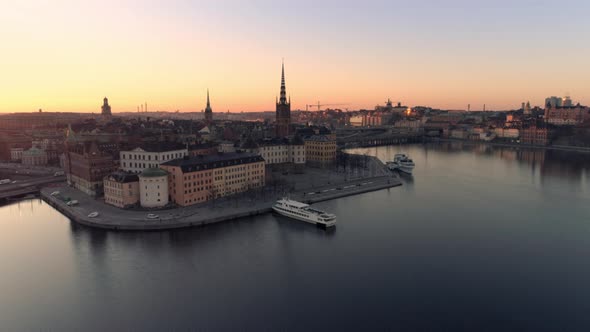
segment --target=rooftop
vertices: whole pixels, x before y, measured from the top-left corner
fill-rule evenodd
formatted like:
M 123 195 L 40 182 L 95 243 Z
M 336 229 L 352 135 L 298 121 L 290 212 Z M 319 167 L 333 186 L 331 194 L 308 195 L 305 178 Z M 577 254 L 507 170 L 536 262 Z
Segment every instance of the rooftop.
M 180 143 L 172 142 L 157 142 L 159 143 L 147 144 L 143 144 L 140 146 L 138 148 L 143 150 L 147 152 L 161 152 L 174 151 L 186 149 L 186 146 Z M 131 149 L 133 150 L 129 150 L 127 151 L 132 151 L 136 149 Z
M 265 161 L 260 155 L 252 153 L 234 152 L 232 153 L 221 153 L 209 155 L 190 157 L 186 157 L 179 159 L 172 160 L 162 164 L 162 165 L 180 167 L 183 173 L 198 171 L 207 169 L 211 169 L 230 166 Z
M 137 175 L 135 174 L 122 171 L 116 171 L 106 176 L 106 178 L 111 181 L 114 181 L 120 183 L 125 183 L 136 182 L 139 180 Z
M 148 168 L 144 170 L 143 170 L 139 177 L 158 177 L 167 176 L 168 174 L 168 172 L 160 168 Z

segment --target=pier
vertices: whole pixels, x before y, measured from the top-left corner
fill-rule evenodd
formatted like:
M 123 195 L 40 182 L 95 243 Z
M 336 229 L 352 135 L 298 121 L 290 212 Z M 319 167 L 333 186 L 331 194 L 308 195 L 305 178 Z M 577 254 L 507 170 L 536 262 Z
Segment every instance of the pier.
M 376 176 L 339 180 L 332 177 L 329 183 L 324 183 L 317 185 L 315 178 L 305 175 L 292 175 L 311 178 L 306 180 L 301 178 L 297 183 L 308 183 L 313 184 L 296 187 L 292 190 L 278 191 L 268 187 L 261 191 L 218 199 L 205 203 L 191 206 L 157 210 L 137 209 L 122 209 L 105 204 L 102 200 L 93 198 L 75 189 L 66 186 L 45 188 L 41 190 L 41 198 L 46 202 L 74 221 L 87 226 L 105 229 L 137 231 L 148 230 L 161 230 L 200 226 L 210 224 L 269 213 L 273 204 L 283 196 L 287 195 L 292 199 L 308 203 L 314 203 L 400 186 L 401 182 L 394 174 L 380 171 Z M 80 202 L 75 206 L 68 206 L 66 198 Z M 160 218 L 152 219 L 146 218 L 149 213 L 157 214 Z M 94 218 L 87 217 L 90 213 L 95 211 L 100 214 Z M 53 191 L 60 191 L 59 195 L 51 196 Z

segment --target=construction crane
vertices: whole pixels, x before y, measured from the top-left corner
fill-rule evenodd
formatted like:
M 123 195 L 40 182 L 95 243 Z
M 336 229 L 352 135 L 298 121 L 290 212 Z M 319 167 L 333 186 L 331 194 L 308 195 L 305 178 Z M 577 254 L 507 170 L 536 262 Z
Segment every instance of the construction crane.
M 319 100 L 317 103 L 318 104 L 306 104 L 306 111 L 308 111 L 310 107 L 317 107 L 317 110 L 320 111 L 322 106 L 336 106 L 351 105 L 346 103 L 332 104 L 320 104 Z

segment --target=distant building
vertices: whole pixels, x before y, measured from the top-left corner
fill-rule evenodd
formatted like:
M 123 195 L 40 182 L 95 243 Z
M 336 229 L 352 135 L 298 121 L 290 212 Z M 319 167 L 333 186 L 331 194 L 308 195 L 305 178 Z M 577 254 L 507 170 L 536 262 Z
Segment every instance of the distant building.
M 126 208 L 138 205 L 140 192 L 139 189 L 139 179 L 137 175 L 132 173 L 128 173 L 123 171 L 117 171 L 105 176 L 103 181 L 104 191 L 104 203 L 121 208 Z
M 103 100 L 103 104 L 101 108 L 101 115 L 106 117 L 110 117 L 112 115 L 111 111 L 111 107 L 108 103 L 108 99 L 106 96 Z
M 230 153 L 228 154 L 218 154 L 206 156 L 188 157 L 167 162 L 160 167 L 169 172 L 169 192 L 171 201 L 181 206 L 187 206 L 205 202 L 217 198 L 247 191 L 256 188 L 264 187 L 265 181 L 265 169 L 264 160 L 258 155 L 250 153 Z
M 333 164 L 336 160 L 336 153 L 337 149 L 336 140 L 333 135 L 315 135 L 304 138 L 304 142 L 306 155 L 306 161 L 309 165 L 322 167 Z
M 157 208 L 166 206 L 169 201 L 169 185 L 168 172 L 160 168 L 149 168 L 142 171 L 139 176 L 140 203 L 142 207 L 151 208 Z
M 548 128 L 544 127 L 531 126 L 521 130 L 521 137 L 520 139 L 522 144 L 540 145 L 547 146 L 550 142 L 550 133 Z
M 544 118 L 547 123 L 559 126 L 566 125 L 577 125 L 583 123 L 586 119 L 590 119 L 590 109 L 587 107 L 578 105 L 574 106 L 552 106 L 549 102 L 546 106 L 545 111 Z
M 305 143 L 302 139 L 292 141 L 284 140 L 278 140 L 264 140 L 259 142 L 257 151 L 264 160 L 266 165 L 289 163 L 297 165 L 305 165 L 306 161 Z
M 214 143 L 208 142 L 207 143 L 203 143 L 191 145 L 188 148 L 188 155 L 192 157 L 199 155 L 205 155 L 216 154 L 218 151 L 218 145 Z
M 222 141 L 224 142 L 220 142 L 218 146 L 218 152 L 225 153 L 231 153 L 236 152 L 236 148 L 234 143 L 232 142 L 226 141 Z
M 25 148 L 19 147 L 15 147 L 10 149 L 11 161 L 22 161 L 22 157 L 24 149 Z
M 206 124 L 209 125 L 213 122 L 213 118 L 212 109 L 210 105 L 209 92 L 208 88 L 207 91 L 207 100 L 206 107 L 204 113 L 204 119 Z
M 188 149 L 183 145 L 178 143 L 162 142 L 163 143 L 151 144 L 145 144 L 132 150 L 120 151 L 120 165 L 122 170 L 139 174 L 145 169 L 150 168 L 156 168 L 163 163 L 175 159 L 181 158 L 188 155 Z
M 276 134 L 275 136 L 280 138 L 288 136 L 290 133 L 291 121 L 290 98 L 287 102 L 285 82 L 284 65 L 283 63 L 282 67 L 282 71 L 280 93 L 280 99 L 277 100 L 276 105 Z
M 47 154 L 44 150 L 33 147 L 22 152 L 22 164 L 30 166 L 45 166 L 48 162 L 48 158 Z

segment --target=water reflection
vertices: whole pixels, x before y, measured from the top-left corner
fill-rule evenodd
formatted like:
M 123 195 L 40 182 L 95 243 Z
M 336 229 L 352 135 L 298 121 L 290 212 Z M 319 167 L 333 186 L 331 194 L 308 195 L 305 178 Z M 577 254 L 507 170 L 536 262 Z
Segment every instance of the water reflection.
M 453 155 L 463 155 L 463 160 L 452 160 L 456 167 L 469 167 L 470 162 L 462 162 L 474 158 L 490 158 L 491 163 L 497 158 L 507 163 L 524 166 L 529 166 L 532 175 L 538 177 L 538 184 L 553 183 L 552 178 L 564 179 L 581 190 L 587 190 L 588 182 L 587 173 L 590 167 L 590 153 L 536 148 L 523 148 L 504 146 L 495 146 L 487 144 L 481 144 L 466 142 L 442 142 L 422 145 L 389 146 L 385 147 L 349 150 L 353 153 L 375 155 L 383 161 L 390 161 L 396 153 L 410 153 L 412 158 L 418 162 L 415 174 L 419 174 L 430 167 L 439 167 L 440 165 L 429 165 L 429 153 L 438 153 L 436 159 L 440 162 L 441 152 L 445 154 L 444 158 L 451 162 L 449 157 Z M 403 179 L 410 183 L 414 180 Z

